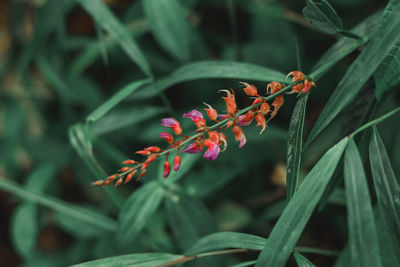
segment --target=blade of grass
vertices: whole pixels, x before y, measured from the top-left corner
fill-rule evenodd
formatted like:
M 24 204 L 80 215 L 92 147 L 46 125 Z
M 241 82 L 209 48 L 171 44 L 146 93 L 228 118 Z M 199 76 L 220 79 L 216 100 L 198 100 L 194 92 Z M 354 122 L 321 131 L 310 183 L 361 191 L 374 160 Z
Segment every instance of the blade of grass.
M 379 251 L 377 234 L 371 202 L 366 177 L 361 158 L 356 145 L 351 138 L 346 149 L 344 160 L 344 177 L 346 193 L 348 221 L 351 266 L 381 266 L 380 255 Z
M 246 63 L 226 61 L 198 61 L 200 62 L 191 63 L 183 66 L 175 71 L 171 74 L 149 85 L 145 86 L 131 97 L 134 99 L 149 98 L 157 95 L 172 85 L 191 80 L 211 78 L 224 78 L 261 81 L 276 81 L 285 82 L 285 75 L 278 71 L 257 65 Z
M 113 39 L 117 41 L 122 48 L 128 55 L 139 67 L 147 76 L 152 77 L 150 66 L 145 57 L 134 40 L 125 28 L 117 18 L 104 3 L 100 0 L 76 0 L 93 18 Z
M 287 147 L 286 166 L 286 184 L 287 200 L 289 201 L 292 197 L 296 190 L 298 184 L 299 178 L 299 173 L 301 161 L 301 156 L 302 150 L 304 119 L 305 117 L 306 105 L 309 94 L 307 93 L 306 95 L 302 95 L 297 101 L 294 109 L 292 115 L 289 126 L 288 135 Z
M 295 251 L 293 255 L 299 267 L 312 267 L 317 266 L 315 265 L 305 257 L 302 255 L 297 251 Z
M 86 121 L 88 122 L 92 122 L 96 121 L 102 117 L 114 107 L 119 103 L 129 96 L 132 93 L 138 89 L 142 86 L 149 83 L 151 79 L 144 79 L 142 80 L 136 81 L 127 85 L 120 90 L 105 102 L 87 116 Z
M 376 128 L 374 126 L 369 148 L 370 162 L 372 175 L 375 189 L 378 201 L 378 205 L 382 215 L 382 220 L 386 226 L 390 237 L 389 241 L 392 246 L 394 251 L 400 251 L 400 202 L 398 201 L 400 198 L 400 186 L 398 181 L 395 176 L 388 156 L 384 145 Z
M 111 219 L 99 213 L 79 207 L 79 208 L 75 205 L 65 202 L 61 200 L 45 194 L 27 190 L 23 188 L 19 185 L 13 182 L 2 177 L 0 177 L 0 188 L 22 199 L 36 203 L 58 212 L 63 213 L 71 217 L 103 230 L 110 231 L 116 231 L 116 223 Z
M 326 152 L 324 155 L 312 169 L 302 183 L 297 191 L 287 205 L 283 213 L 274 227 L 263 250 L 258 258 L 256 266 L 284 266 L 303 230 L 325 189 L 337 165 L 348 142 L 348 138 L 344 138 L 338 143 Z
M 378 30 L 371 39 L 371 42 L 363 49 L 361 53 L 351 65 L 331 96 L 329 100 L 310 133 L 305 146 L 312 142 L 317 135 L 351 102 L 363 86 L 372 75 L 380 64 L 396 44 L 400 34 L 400 8 L 394 9 L 394 10 L 380 26 Z

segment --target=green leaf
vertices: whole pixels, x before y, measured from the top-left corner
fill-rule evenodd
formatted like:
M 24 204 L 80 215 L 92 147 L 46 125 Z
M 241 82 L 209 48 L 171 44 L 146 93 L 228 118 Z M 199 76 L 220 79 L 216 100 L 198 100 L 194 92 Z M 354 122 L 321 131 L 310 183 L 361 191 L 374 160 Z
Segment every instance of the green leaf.
M 138 234 L 142 231 L 150 217 L 155 213 L 164 196 L 164 189 L 157 182 L 153 181 L 145 184 L 133 192 L 125 202 L 119 214 L 117 237 L 120 243 L 124 245 L 130 242 L 136 238 Z
M 400 82 L 400 41 L 398 41 L 394 47 L 387 56 L 384 60 L 379 66 L 374 76 L 376 82 L 376 86 L 375 95 L 377 99 L 381 99 L 382 95 L 387 91 L 391 89 Z M 382 16 L 382 20 L 385 20 L 393 10 L 399 7 L 400 1 L 398 0 L 391 0 L 386 7 Z
M 346 150 L 344 164 L 344 177 L 346 193 L 350 250 L 351 260 L 351 266 L 381 266 L 379 255 L 379 251 L 376 227 L 375 225 L 374 216 L 371 204 L 366 177 L 361 158 L 356 145 L 351 138 Z
M 307 5 L 303 10 L 303 14 L 306 19 L 318 29 L 328 34 L 335 34 L 343 30 L 343 25 L 341 19 L 333 8 L 326 0 L 322 0 L 318 2 L 311 0 L 306 0 Z
M 399 203 L 400 195 L 400 186 L 398 181 L 395 176 L 388 156 L 384 145 L 376 128 L 374 127 L 369 147 L 369 152 L 372 176 L 380 210 L 383 217 L 382 219 L 387 228 L 390 237 L 389 241 L 392 246 L 394 251 L 400 251 L 400 201 Z
M 22 203 L 14 212 L 11 221 L 11 239 L 15 248 L 19 254 L 26 258 L 28 258 L 33 252 L 36 246 L 38 231 L 37 208 L 35 204 L 31 203 Z
M 362 51 L 355 61 L 351 65 L 333 93 L 330 98 L 324 109 L 318 118 L 309 136 L 305 146 L 309 144 L 354 98 L 363 86 L 375 71 L 380 63 L 381 63 L 395 45 L 400 35 L 400 9 L 395 9 L 388 17 L 380 26 L 380 27 L 371 40 L 371 41 Z
M 262 250 L 266 243 L 266 239 L 258 236 L 248 234 L 235 232 L 218 232 L 206 236 L 200 239 L 188 250 L 186 252 L 187 255 L 193 255 L 204 252 L 224 249 L 231 248 L 240 248 L 256 250 Z
M 69 139 L 71 144 L 89 168 L 94 176 L 94 180 L 103 180 L 108 176 L 98 162 L 93 153 L 92 146 L 90 138 L 87 127 L 79 123 L 69 128 Z M 109 187 L 103 187 L 105 191 L 113 202 L 116 207 L 120 208 L 123 202 L 122 198 L 118 193 L 115 188 Z
M 108 266 L 119 267 L 131 266 L 138 267 L 154 267 L 162 265 L 171 262 L 175 261 L 184 257 L 183 255 L 177 255 L 165 253 L 137 253 L 139 254 L 134 254 L 111 257 L 93 261 L 88 262 L 75 265 L 72 267 L 110 267 Z
M 76 0 L 93 18 L 112 38 L 118 42 L 121 47 L 128 55 L 139 67 L 147 76 L 152 76 L 149 64 L 143 54 L 134 40 L 118 19 L 116 17 L 104 3 L 100 0 Z
M 348 142 L 347 136 L 326 152 L 324 155 L 312 169 L 301 184 L 291 200 L 289 202 L 269 236 L 266 245 L 258 258 L 256 266 L 284 266 L 291 253 L 305 226 L 323 193 L 335 169 Z
M 248 261 L 237 264 L 236 264 L 230 267 L 242 267 L 253 266 L 256 262 L 256 260 L 251 260 L 253 261 Z
M 105 102 L 102 104 L 95 110 L 90 114 L 87 117 L 86 121 L 91 122 L 97 121 L 97 120 L 101 118 L 114 107 L 119 103 L 129 96 L 132 93 L 142 86 L 150 82 L 149 78 L 143 80 L 136 81 L 132 83 L 131 83 L 124 87 L 120 90 L 114 95 Z
M 286 184 L 287 200 L 289 201 L 292 197 L 296 190 L 299 180 L 299 173 L 301 161 L 302 146 L 303 138 L 303 132 L 305 113 L 307 100 L 309 93 L 300 97 L 296 103 L 295 107 L 293 111 L 289 126 L 288 135 L 287 147 L 286 166 Z
M 168 221 L 174 235 L 181 249 L 185 250 L 190 247 L 201 237 L 217 231 L 217 226 L 211 214 L 201 201 L 195 198 L 182 194 L 174 194 L 168 196 L 166 203 L 166 208 Z
M 23 188 L 19 185 L 15 183 L 4 178 L 0 177 L 0 188 L 8 192 L 13 194 L 22 199 L 36 203 L 44 206 L 58 212 L 63 213 L 75 219 L 86 223 L 101 230 L 110 231 L 116 231 L 116 223 L 109 218 L 99 213 L 86 209 L 82 211 L 84 208 L 63 201 L 48 195 L 41 193 L 33 191 L 28 190 Z
M 226 78 L 231 79 L 252 80 L 265 82 L 268 81 L 276 81 L 285 82 L 285 75 L 278 71 L 253 64 L 229 61 L 198 61 L 200 62 L 191 63 L 183 66 L 175 71 L 171 74 L 153 83 L 143 87 L 143 88 L 132 96 L 132 98 L 137 99 L 152 97 L 157 95 L 169 87 L 175 84 L 187 81 L 210 78 Z
M 375 32 L 376 28 L 380 21 L 381 12 L 376 12 L 361 22 L 351 29 L 351 31 L 363 37 L 363 38 L 357 40 L 350 38 L 341 38 L 322 55 L 316 64 L 312 68 L 313 72 L 310 76 L 315 80 L 319 80 L 325 72 L 326 72 L 330 69 L 337 63 L 356 49 L 361 46 L 365 44 L 371 37 Z
M 163 113 L 167 110 L 163 107 L 151 106 L 146 106 L 144 107 L 136 106 L 131 108 L 120 108 L 113 111 L 108 114 L 107 115 L 91 124 L 91 129 L 95 134 L 100 135 L 109 133 L 125 127 L 132 126 L 143 121 L 145 121 L 153 117 Z
M 299 253 L 300 252 L 295 251 L 293 257 L 294 255 L 295 260 L 299 267 L 312 267 L 317 266 L 315 265 L 305 257 Z
M 188 61 L 190 54 L 190 42 L 191 38 L 188 23 L 186 19 L 185 9 L 178 0 L 144 0 L 142 3 L 147 20 L 151 31 L 154 37 L 161 47 L 172 56 L 181 61 Z

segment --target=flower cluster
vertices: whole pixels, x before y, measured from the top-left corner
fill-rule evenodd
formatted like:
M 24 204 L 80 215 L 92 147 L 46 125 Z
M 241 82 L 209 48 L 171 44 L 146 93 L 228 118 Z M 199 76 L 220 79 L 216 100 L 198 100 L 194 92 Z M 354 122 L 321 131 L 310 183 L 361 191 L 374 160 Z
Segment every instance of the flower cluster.
M 165 178 L 169 176 L 171 168 L 169 160 L 169 155 L 176 151 L 173 168 L 174 171 L 178 171 L 181 164 L 180 152 L 188 153 L 192 154 L 201 152 L 205 149 L 203 157 L 209 160 L 216 160 L 220 152 L 224 151 L 227 146 L 227 139 L 225 135 L 222 131 L 230 128 L 241 149 L 246 143 L 246 138 L 242 128 L 249 125 L 255 120 L 256 126 L 260 126 L 261 130 L 260 134 L 265 130 L 269 121 L 277 115 L 278 111 L 284 102 L 284 93 L 305 93 L 309 91 L 311 87 L 316 85 L 300 71 L 293 71 L 288 74 L 287 79 L 291 76 L 291 83 L 285 87 L 281 82 L 274 81 L 268 84 L 266 91 L 270 95 L 266 97 L 260 95 L 256 87 L 245 82 L 241 82 L 244 91 L 246 95 L 254 99 L 253 103 L 245 109 L 238 110 L 233 90 L 219 90 L 225 94 L 224 99 L 226 106 L 226 113 L 220 114 L 212 107 L 208 104 L 204 103 L 206 106 L 205 111 L 209 120 L 216 123 L 209 127 L 205 118 L 201 112 L 195 109 L 187 113 L 183 113 L 183 118 L 189 119 L 193 122 L 197 129 L 193 135 L 187 136 L 182 134 L 182 129 L 179 122 L 174 118 L 165 118 L 161 120 L 161 125 L 170 129 L 174 133 L 175 137 L 167 132 L 160 132 L 159 137 L 166 141 L 169 145 L 168 149 L 163 150 L 156 146 L 151 146 L 138 151 L 135 153 L 147 157 L 145 161 L 139 162 L 132 160 L 126 160 L 122 164 L 127 165 L 119 169 L 117 173 L 110 176 L 105 180 L 95 181 L 93 185 L 108 185 L 112 183 L 117 186 L 123 183 L 128 183 L 131 179 L 137 175 L 137 181 L 145 175 L 150 164 L 158 158 L 165 157 L 163 177 Z M 266 102 L 272 99 L 274 99 L 271 105 Z

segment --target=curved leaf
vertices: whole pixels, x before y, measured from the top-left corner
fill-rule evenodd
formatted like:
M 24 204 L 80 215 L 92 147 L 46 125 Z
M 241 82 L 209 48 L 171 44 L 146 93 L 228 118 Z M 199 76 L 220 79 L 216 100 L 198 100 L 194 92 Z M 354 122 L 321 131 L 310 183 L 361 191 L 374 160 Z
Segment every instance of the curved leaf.
M 256 250 L 262 250 L 267 240 L 264 238 L 253 235 L 243 233 L 231 232 L 220 232 L 218 233 L 214 233 L 204 237 L 197 241 L 190 249 L 186 251 L 186 254 L 192 255 L 204 252 L 223 249 L 230 248 L 240 248 Z
M 256 266 L 284 266 L 304 228 L 323 193 L 337 165 L 348 142 L 348 138 L 344 138 L 338 143 L 326 152 L 324 155 L 312 169 L 306 177 L 292 198 L 289 202 L 269 236 L 266 244 L 257 261 Z
M 349 239 L 351 262 L 350 266 L 381 266 L 380 258 L 378 257 L 379 253 L 378 241 L 371 201 L 369 194 L 367 182 L 361 158 L 356 145 L 351 138 L 346 150 L 344 160 L 344 177 L 346 194 L 349 234 Z
M 142 3 L 144 10 L 150 29 L 158 43 L 160 44 L 162 48 L 173 56 L 181 61 L 188 61 L 190 54 L 190 40 L 191 40 L 188 22 L 187 23 L 185 10 L 178 0 L 144 0 Z
M 322 0 L 319 2 L 312 0 L 306 0 L 307 6 L 303 10 L 303 14 L 306 19 L 318 29 L 326 33 L 331 34 L 335 34 L 343 29 L 343 25 L 341 19 L 333 8 L 326 0 Z
M 355 61 L 351 65 L 333 93 L 310 133 L 305 145 L 308 145 L 354 98 L 363 86 L 375 71 L 379 65 L 389 53 L 396 44 L 400 35 L 400 7 L 394 10 L 382 24 L 371 40 L 371 41 L 362 51 Z
M 164 196 L 164 190 L 157 182 L 153 181 L 145 184 L 131 194 L 129 198 L 125 202 L 120 212 L 118 226 L 117 237 L 121 244 L 126 244 L 134 240 L 143 229 L 145 227 L 148 220 L 155 212 L 160 204 Z
M 4 178 L 0 177 L 0 188 L 17 196 L 25 200 L 33 202 L 39 204 L 56 211 L 64 214 L 81 221 L 94 227 L 107 231 L 116 231 L 116 223 L 109 218 L 99 213 L 63 201 L 42 193 L 27 190 L 23 188 L 17 184 Z
M 182 194 L 177 194 L 169 197 L 166 202 L 166 208 L 168 221 L 174 235 L 181 249 L 184 250 L 193 245 L 200 237 L 218 231 L 217 226 L 211 214 L 204 204 L 198 199 Z
M 76 0 L 93 18 L 110 36 L 118 42 L 121 47 L 128 55 L 139 67 L 147 76 L 152 76 L 149 64 L 143 54 L 134 40 L 125 28 L 117 18 L 104 3 L 100 0 Z
M 171 74 L 149 85 L 145 86 L 139 91 L 131 96 L 134 99 L 138 99 L 151 97 L 155 96 L 172 85 L 191 80 L 211 78 L 223 78 L 247 80 L 266 81 L 276 81 L 285 82 L 285 75 L 278 71 L 264 67 L 248 63 L 228 61 L 198 61 L 200 62 L 191 63 L 183 66 L 175 71 Z
M 296 251 L 295 250 L 294 257 L 299 267 L 314 267 L 317 265 L 315 265 L 305 257 L 298 252 Z
M 286 166 L 286 184 L 287 200 L 291 199 L 297 187 L 298 183 L 302 149 L 304 120 L 305 116 L 306 105 L 309 93 L 300 97 L 296 103 L 295 107 L 293 111 L 289 126 L 288 135 L 287 147 Z
M 390 238 L 389 240 L 392 246 L 394 251 L 400 251 L 400 185 L 394 174 L 390 161 L 383 143 L 376 128 L 374 127 L 369 147 L 369 152 L 372 176 L 380 210 L 383 217 L 382 220 L 387 228 Z
M 183 255 L 179 255 L 164 253 L 140 253 L 134 254 L 111 257 L 93 261 L 91 261 L 75 265 L 72 267 L 111 267 L 123 267 L 127 266 L 142 267 L 152 267 L 159 266 L 163 264 L 177 260 L 184 257 Z

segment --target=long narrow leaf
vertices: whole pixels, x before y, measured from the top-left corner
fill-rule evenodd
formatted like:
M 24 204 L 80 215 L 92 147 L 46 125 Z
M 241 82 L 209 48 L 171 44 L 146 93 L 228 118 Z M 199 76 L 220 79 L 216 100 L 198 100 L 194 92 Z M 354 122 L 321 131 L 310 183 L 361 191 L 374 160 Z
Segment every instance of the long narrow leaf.
M 131 196 L 127 199 L 122 208 L 119 215 L 119 223 L 117 237 L 121 244 L 127 244 L 136 238 L 146 225 L 149 218 L 155 213 L 163 198 L 164 194 L 164 190 L 156 181 L 147 183 L 132 193 Z
M 100 0 L 76 0 L 93 18 L 105 31 L 117 41 L 122 48 L 128 55 L 139 67 L 146 75 L 151 76 L 151 72 L 149 64 L 143 54 L 134 40 L 127 31 L 121 23 L 105 4 Z
M 154 267 L 174 261 L 184 257 L 183 255 L 177 255 L 165 253 L 140 253 L 136 254 L 124 255 L 96 260 L 75 265 L 72 267 L 110 267 L 108 266 L 119 267 L 131 266 L 138 267 Z
M 221 232 L 212 234 L 206 236 L 197 241 L 190 249 L 186 251 L 186 254 L 191 255 L 209 251 L 231 248 L 242 248 L 256 250 L 260 250 L 264 247 L 267 240 L 264 238 L 253 235 L 243 233 L 231 232 Z
M 102 117 L 114 107 L 123 100 L 136 90 L 150 81 L 149 79 L 143 79 L 145 80 L 141 80 L 131 83 L 124 87 L 120 90 L 114 95 L 101 105 L 89 115 L 88 115 L 86 120 L 90 122 L 92 122 L 96 121 Z
M 306 105 L 308 97 L 308 93 L 299 98 L 297 102 L 293 111 L 289 126 L 288 135 L 287 149 L 286 166 L 286 184 L 287 200 L 291 199 L 297 187 L 298 183 L 302 149 L 304 120 L 305 116 Z
M 285 82 L 285 75 L 278 71 L 257 65 L 246 63 L 226 61 L 201 61 L 185 65 L 178 69 L 168 76 L 157 81 L 149 85 L 145 86 L 139 91 L 133 95 L 133 98 L 138 99 L 152 97 L 157 95 L 164 90 L 173 85 L 179 83 L 192 80 L 210 78 L 224 78 L 261 81 L 276 81 Z
M 268 238 L 266 245 L 258 258 L 256 266 L 284 266 L 291 253 L 305 226 L 311 216 L 329 181 L 337 165 L 348 142 L 348 138 L 344 138 L 338 143 L 326 152 L 324 155 L 312 169 L 287 205 L 283 213 L 274 227 Z
M 298 252 L 296 251 L 295 250 L 294 257 L 299 267 L 314 267 L 317 265 L 315 265 L 305 257 Z
M 162 48 L 173 56 L 181 61 L 188 61 L 190 54 L 190 42 L 191 38 L 190 34 L 189 27 L 184 8 L 178 0 L 143 0 L 142 3 L 150 29 L 158 43 L 160 44 Z
M 320 115 L 311 132 L 306 143 L 306 145 L 312 142 L 317 135 L 350 103 L 362 87 L 376 70 L 378 66 L 395 46 L 400 35 L 400 8 L 393 9 L 393 11 L 381 25 L 369 43 L 349 68 L 345 75 L 340 82 Z
M 400 186 L 396 178 L 384 145 L 376 128 L 374 127 L 369 147 L 369 151 L 371 168 L 374 185 L 377 196 L 379 208 L 383 217 L 382 219 L 388 230 L 390 238 L 389 240 L 392 246 L 394 251 L 400 251 L 400 201 L 399 203 L 400 195 Z
M 0 177 L 0 188 L 6 191 L 15 195 L 20 198 L 39 204 L 56 211 L 64 214 L 98 228 L 102 230 L 111 231 L 116 231 L 116 223 L 109 218 L 99 213 L 86 209 L 82 207 L 78 207 L 74 205 L 55 198 L 51 196 L 45 194 L 27 190 L 23 188 L 17 184 L 8 180 L 4 178 Z
M 360 156 L 356 145 L 351 138 L 346 150 L 344 164 L 344 178 L 345 184 L 348 216 L 349 238 L 351 261 L 351 266 L 381 266 L 379 255 L 379 251 L 377 235 L 373 212 L 371 204 L 366 177 Z

